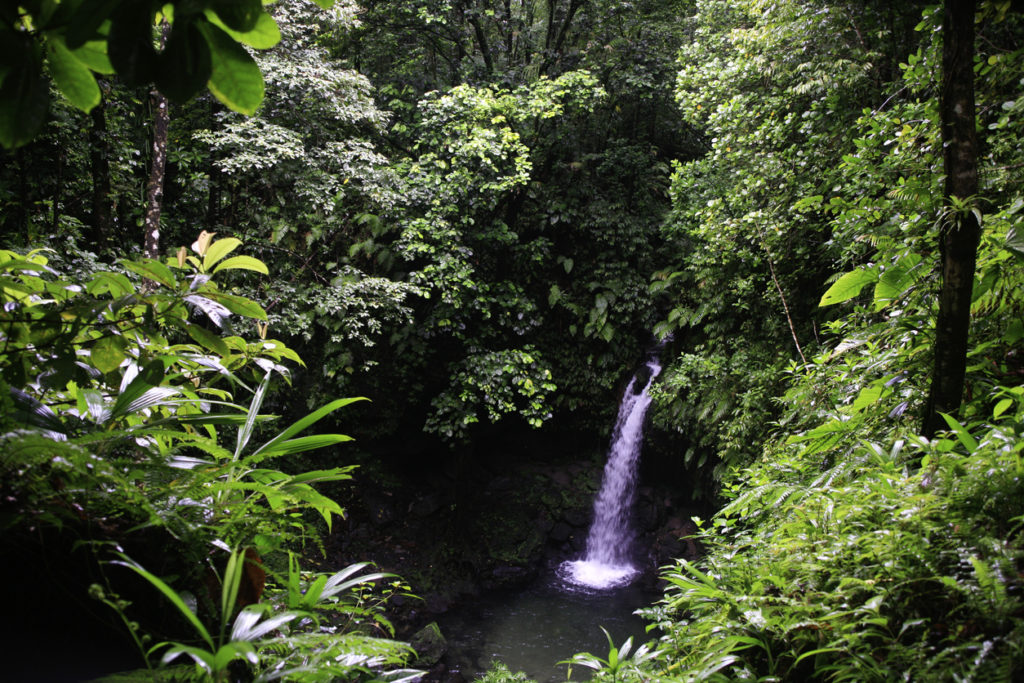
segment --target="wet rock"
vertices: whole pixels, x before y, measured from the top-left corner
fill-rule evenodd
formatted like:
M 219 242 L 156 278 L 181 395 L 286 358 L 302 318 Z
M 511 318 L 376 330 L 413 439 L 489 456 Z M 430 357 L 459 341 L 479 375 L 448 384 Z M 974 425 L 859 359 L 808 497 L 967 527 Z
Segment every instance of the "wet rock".
M 510 587 L 524 584 L 535 578 L 536 572 L 535 568 L 515 565 L 504 565 L 495 568 L 491 573 L 490 579 L 487 583 L 489 587 L 493 588 L 502 587 Z
M 589 525 L 589 513 L 583 510 L 574 509 L 576 510 L 567 510 L 563 516 L 564 521 L 571 526 L 578 528 L 584 527 Z
M 431 515 L 438 511 L 441 507 L 441 502 L 440 497 L 436 494 L 430 494 L 425 496 L 418 498 L 411 503 L 409 507 L 409 513 L 416 517 L 423 518 Z
M 513 479 L 507 476 L 499 476 L 490 481 L 487 487 L 488 491 L 495 492 L 507 492 L 513 488 Z
M 417 657 L 412 665 L 417 668 L 430 668 L 440 662 L 448 648 L 446 640 L 441 632 L 437 622 L 431 622 L 411 637 L 410 644 L 417 653 Z
M 382 497 L 372 496 L 365 496 L 364 503 L 368 518 L 376 525 L 381 525 L 386 524 L 394 520 L 396 516 L 393 501 Z
M 551 473 L 550 476 L 551 480 L 560 488 L 564 489 L 570 487 L 572 483 L 572 477 L 568 472 L 560 470 Z
M 573 531 L 573 528 L 563 522 L 559 522 L 554 525 L 549 534 L 549 537 L 554 541 L 560 543 L 564 542 L 568 540 Z

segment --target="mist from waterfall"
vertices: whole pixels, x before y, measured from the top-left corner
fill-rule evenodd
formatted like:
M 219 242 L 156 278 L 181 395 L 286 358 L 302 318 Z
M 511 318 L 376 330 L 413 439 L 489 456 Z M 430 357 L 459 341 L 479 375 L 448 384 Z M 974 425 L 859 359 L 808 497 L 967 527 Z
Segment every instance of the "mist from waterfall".
M 635 500 L 638 462 L 642 445 L 644 419 L 651 400 L 649 388 L 662 369 L 659 359 L 654 357 L 647 362 L 644 369 L 632 378 L 623 395 L 604 470 L 601 487 L 594 503 L 594 516 L 586 544 L 586 553 L 582 559 L 563 563 L 558 574 L 570 583 L 589 588 L 600 589 L 611 588 L 629 583 L 639 572 L 632 560 L 634 533 L 631 522 L 633 504 Z M 637 386 L 641 381 L 644 385 L 638 390 Z

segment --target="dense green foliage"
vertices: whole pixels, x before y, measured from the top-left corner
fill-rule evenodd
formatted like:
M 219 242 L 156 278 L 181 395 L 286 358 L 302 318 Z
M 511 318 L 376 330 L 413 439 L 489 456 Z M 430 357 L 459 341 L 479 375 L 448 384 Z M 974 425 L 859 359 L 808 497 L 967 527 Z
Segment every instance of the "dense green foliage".
M 55 549 L 88 548 L 94 594 L 124 620 L 149 664 L 187 658 L 200 676 L 311 680 L 401 675 L 411 653 L 395 641 L 379 601 L 405 588 L 392 576 L 349 569 L 312 575 L 299 569 L 338 536 L 342 507 L 327 494 L 389 497 L 396 478 L 461 485 L 536 429 L 565 443 L 607 431 L 617 388 L 656 339 L 664 343 L 666 365 L 654 390 L 658 456 L 687 478 L 662 483 L 721 509 L 697 535 L 706 557 L 664 568 L 665 598 L 646 613 L 660 630 L 650 644 L 576 656 L 574 663 L 619 680 L 1012 680 L 1023 675 L 1024 385 L 1024 172 L 1024 16 L 1005 0 L 978 3 L 974 68 L 980 183 L 977 197 L 946 197 L 941 117 L 943 13 L 923 2 L 752 0 L 450 0 L 137 3 L 71 1 L 21 3 L 1 11 L 0 118 L 0 389 L 4 548 L 28 550 L 42 533 Z M 934 439 L 920 436 L 934 360 L 942 258 L 940 233 L 967 215 L 981 220 L 964 402 Z M 172 98 L 158 259 L 140 259 L 143 220 L 153 207 L 152 86 Z M 466 531 L 471 495 L 435 501 L 449 539 Z M 508 534 L 476 545 L 513 564 L 515 528 L 527 511 L 494 523 Z M 299 435 L 310 427 L 342 420 L 364 449 L 338 462 L 342 434 Z M 149 600 L 170 608 L 166 623 L 136 616 Z M 357 462 L 373 464 L 355 492 L 343 492 Z M 267 587 L 248 597 L 246 582 L 265 571 Z M 285 414 L 287 429 L 274 428 L 264 408 Z M 498 666 L 486 680 L 523 678 Z M 432 581 L 454 570 L 432 566 Z
M 260 412 L 272 376 L 290 374 L 283 362 L 299 358 L 279 341 L 219 335 L 233 316 L 265 321 L 266 313 L 254 301 L 231 292 L 219 282 L 230 270 L 269 271 L 257 258 L 229 254 L 241 244 L 234 238 L 216 240 L 204 231 L 189 253 L 184 247 L 166 262 L 123 259 L 116 268 L 70 277 L 54 269 L 41 249 L 22 255 L 0 251 L 0 282 L 4 295 L 3 386 L 7 405 L 0 461 L 4 483 L 3 525 L 5 554 L 17 556 L 31 548 L 37 534 L 64 529 L 101 564 L 97 579 L 88 592 L 118 612 L 148 665 L 173 662 L 182 653 L 196 662 L 195 673 L 219 678 L 240 658 L 269 681 L 286 669 L 293 680 L 327 680 L 336 675 L 372 675 L 408 660 L 406 647 L 377 637 L 377 629 L 390 627 L 378 608 L 352 589 L 386 577 L 380 574 L 351 579 L 361 566 L 333 576 L 302 577 L 294 555 L 305 543 L 320 544 L 317 527 L 303 512 L 318 513 L 329 530 L 342 508 L 313 485 L 350 479 L 351 465 L 289 474 L 269 466 L 272 460 L 349 441 L 341 434 L 298 436 L 302 431 L 355 399 L 335 400 L 258 444 L 253 438 L 272 417 Z M 168 599 L 202 643 L 152 642 L 176 632 L 134 609 L 123 593 L 126 578 L 116 567 L 132 569 Z M 287 557 L 288 569 L 279 597 L 271 590 L 261 604 L 266 571 Z M 319 629 L 322 616 L 333 610 L 347 616 L 347 639 Z M 161 574 L 178 574 L 178 590 L 131 557 L 138 554 L 159 562 Z M 235 393 L 252 393 L 249 405 L 234 404 Z M 208 325 L 189 319 L 199 314 Z

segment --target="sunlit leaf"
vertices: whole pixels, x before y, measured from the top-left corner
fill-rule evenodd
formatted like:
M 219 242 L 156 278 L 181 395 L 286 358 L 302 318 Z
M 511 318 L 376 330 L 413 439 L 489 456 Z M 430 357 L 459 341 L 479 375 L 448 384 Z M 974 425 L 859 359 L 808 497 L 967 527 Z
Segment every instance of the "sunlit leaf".
M 859 269 L 844 274 L 826 291 L 819 302 L 819 306 L 826 306 L 844 302 L 858 296 L 863 287 L 868 284 L 877 281 L 878 277 L 877 273 L 871 269 Z
M 211 49 L 212 70 L 208 86 L 210 90 L 220 101 L 231 109 L 252 116 L 262 102 L 264 93 L 264 83 L 259 67 L 244 47 L 240 45 L 221 29 L 207 22 L 199 25 L 206 37 Z
M 94 366 L 103 373 L 111 372 L 119 367 L 126 357 L 125 349 L 127 344 L 123 336 L 113 335 L 100 338 L 90 349 L 90 358 Z
M 234 256 L 223 261 L 214 268 L 213 273 L 216 273 L 222 270 L 235 269 L 242 269 L 254 271 L 265 275 L 269 275 L 269 271 L 266 265 L 261 261 L 255 258 L 247 256 Z
M 46 40 L 47 58 L 51 75 L 57 87 L 70 103 L 86 113 L 101 102 L 101 94 L 92 71 L 69 50 L 60 37 L 51 36 Z

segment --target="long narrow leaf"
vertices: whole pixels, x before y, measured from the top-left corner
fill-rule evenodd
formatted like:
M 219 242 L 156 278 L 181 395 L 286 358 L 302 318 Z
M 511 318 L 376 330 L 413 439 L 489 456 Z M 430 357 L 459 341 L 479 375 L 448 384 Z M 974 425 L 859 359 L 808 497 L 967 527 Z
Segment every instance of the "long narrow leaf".
M 262 615 L 260 611 L 247 607 L 240 612 L 231 633 L 231 641 L 247 641 L 252 642 L 277 629 L 284 624 L 300 616 L 297 612 L 286 612 L 260 622 Z
M 238 433 L 236 449 L 234 455 L 235 460 L 239 459 L 250 438 L 269 383 L 271 378 L 271 373 L 268 371 L 256 391 L 250 404 L 246 421 Z
M 18 422 L 42 429 L 44 433 L 48 438 L 59 441 L 67 440 L 66 429 L 56 414 L 49 408 L 25 392 L 14 387 L 9 387 L 10 392 L 15 408 L 13 419 Z
M 221 632 L 222 640 L 228 622 L 233 614 L 237 600 L 238 593 L 244 568 L 244 549 L 234 549 L 231 553 L 227 563 L 222 583 L 221 598 Z
M 173 589 L 162 580 L 142 567 L 125 555 L 119 554 L 122 560 L 113 560 L 111 564 L 120 565 L 128 568 L 140 575 L 163 594 L 193 626 L 198 634 L 208 645 L 211 649 L 215 646 L 213 640 L 204 625 Z
M 270 447 L 263 447 L 253 454 L 258 455 L 262 458 L 282 456 L 322 448 L 339 443 L 352 441 L 352 437 L 340 434 L 323 434 L 296 438 L 279 442 Z
M 363 397 L 338 399 L 329 403 L 297 421 L 255 451 L 252 455 L 254 456 L 274 447 L 281 442 L 289 439 L 329 414 L 354 402 L 368 400 Z

